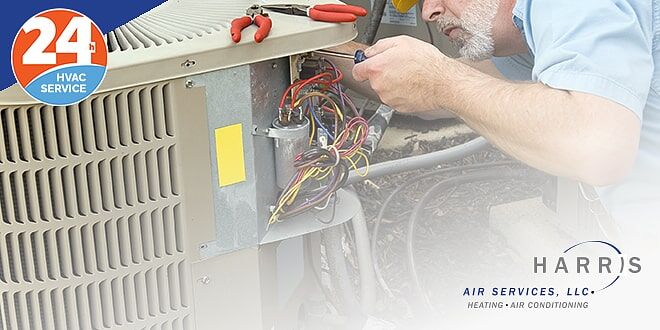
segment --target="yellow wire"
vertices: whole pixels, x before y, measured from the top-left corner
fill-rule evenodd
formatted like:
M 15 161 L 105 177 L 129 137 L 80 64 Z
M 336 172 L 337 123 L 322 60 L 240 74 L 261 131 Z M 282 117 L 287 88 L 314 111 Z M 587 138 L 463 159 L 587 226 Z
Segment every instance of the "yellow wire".
M 279 199 L 278 205 L 275 211 L 271 215 L 269 219 L 268 224 L 275 223 L 279 214 L 284 206 L 287 202 L 292 196 L 296 195 L 302 184 L 305 180 L 309 178 L 312 171 L 306 170 L 306 172 L 303 176 L 301 180 L 296 184 Z
M 357 128 L 353 141 L 353 143 L 356 143 L 360 135 L 361 129 L 362 131 L 362 127 L 361 125 Z
M 303 176 L 301 180 L 298 184 L 294 186 L 294 191 L 293 195 L 291 195 L 286 202 L 286 205 L 291 205 L 295 200 L 299 192 L 302 185 L 305 181 L 311 177 L 315 176 L 317 172 L 317 168 L 313 168 L 309 169 L 306 169 Z
M 339 115 L 340 118 L 343 122 L 343 115 L 340 110 L 338 106 L 331 98 L 324 94 L 317 92 L 311 92 L 306 94 L 301 98 L 294 103 L 294 107 L 299 107 L 300 103 L 309 98 L 313 96 L 318 96 L 331 103 L 331 104 L 335 110 L 335 113 Z M 315 122 L 312 114 L 310 112 L 310 119 L 312 128 L 309 141 L 309 145 L 312 145 L 313 141 L 314 134 L 316 130 L 315 126 Z M 314 111 L 311 108 L 310 111 Z
M 312 119 L 312 115 L 310 112 L 311 130 L 309 141 L 309 145 L 311 146 L 313 142 L 313 139 L 315 131 L 315 123 L 313 117 Z
M 304 182 L 310 178 L 314 178 L 317 180 L 325 180 L 332 172 L 332 166 L 323 168 L 316 167 L 305 169 L 299 182 L 294 185 L 279 198 L 277 206 L 268 221 L 269 225 L 279 221 L 278 218 L 285 205 L 291 205 L 295 200 Z M 357 148 L 353 152 L 339 156 L 348 160 L 358 176 L 364 177 L 368 175 L 369 169 L 369 160 L 365 154 Z M 319 92 L 310 92 L 294 102 L 294 107 L 297 107 L 305 100 L 312 97 L 318 97 L 329 103 L 335 111 L 335 115 L 343 122 L 344 116 L 338 104 L 328 96 Z M 309 145 L 312 145 L 316 129 L 315 121 L 312 114 L 310 113 L 311 128 L 309 141 Z M 336 141 L 343 139 L 343 134 L 351 135 L 350 131 L 345 130 L 336 135 L 334 142 L 329 146 L 337 148 Z M 361 132 L 364 128 L 360 125 L 356 129 L 353 143 L 357 143 L 359 137 Z M 361 158 L 365 158 L 365 164 L 364 171 L 360 173 L 357 163 Z M 338 150 L 339 153 L 343 153 L 347 150 Z M 352 159 L 355 155 L 359 155 L 356 160 Z
M 305 94 L 305 95 L 294 102 L 294 107 L 296 107 L 305 100 L 314 96 L 319 97 L 331 104 L 332 107 L 339 116 L 341 121 L 345 120 L 344 119 L 344 116 L 336 102 L 331 98 L 325 94 L 318 92 L 312 92 Z
M 323 180 L 329 176 L 332 171 L 331 172 L 331 167 L 328 167 L 321 171 L 324 175 L 320 177 L 317 178 L 318 182 L 319 181 Z
M 359 176 L 364 177 L 368 173 L 368 169 L 365 173 L 360 173 L 357 166 L 356 161 L 355 161 L 351 158 L 350 157 L 346 157 L 347 160 L 351 163 L 352 167 L 356 170 L 356 174 Z M 359 157 L 358 160 L 360 159 Z
M 360 173 L 358 169 L 356 167 L 356 173 L 358 176 L 365 177 L 368 175 L 369 171 L 369 167 L 370 165 L 368 157 L 361 151 L 359 150 L 355 153 L 362 157 L 365 161 L 365 169 L 363 173 Z M 360 159 L 359 157 L 358 160 Z
M 333 101 L 334 106 L 336 113 L 339 115 L 340 121 L 344 122 L 342 121 L 344 121 L 344 117 L 342 112 L 337 104 Z

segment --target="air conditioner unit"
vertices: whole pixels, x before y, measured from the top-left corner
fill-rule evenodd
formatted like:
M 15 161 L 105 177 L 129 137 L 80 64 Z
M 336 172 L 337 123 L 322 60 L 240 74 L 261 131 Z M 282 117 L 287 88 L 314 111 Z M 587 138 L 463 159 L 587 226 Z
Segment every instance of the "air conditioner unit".
M 309 284 L 301 235 L 348 220 L 360 207 L 353 195 L 340 191 L 335 222 L 322 226 L 313 218 L 326 216 L 321 212 L 302 215 L 267 229 L 266 223 L 277 194 L 272 138 L 257 135 L 259 129 L 271 127 L 278 99 L 290 82 L 290 56 L 350 41 L 356 34 L 355 25 L 319 23 L 304 17 L 270 13 L 274 25 L 269 36 L 258 45 L 251 38 L 256 28 L 245 29 L 242 43 L 235 44 L 230 40 L 229 21 L 244 14 L 253 1 L 180 0 L 167 2 L 107 34 L 109 69 L 102 87 L 90 98 L 74 106 L 54 107 L 36 103 L 15 85 L 0 94 L 0 329 L 232 329 L 291 328 L 302 288 Z

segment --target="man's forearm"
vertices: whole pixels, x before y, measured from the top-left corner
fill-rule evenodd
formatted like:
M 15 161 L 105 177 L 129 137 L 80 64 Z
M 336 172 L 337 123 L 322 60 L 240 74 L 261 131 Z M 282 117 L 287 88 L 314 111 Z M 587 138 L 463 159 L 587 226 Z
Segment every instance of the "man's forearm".
M 489 75 L 493 77 L 501 79 L 506 79 L 502 74 L 496 67 L 492 60 L 489 59 L 487 60 L 477 62 L 473 61 L 463 58 L 458 58 L 457 60 L 462 63 L 467 65 L 481 72 Z
M 368 82 L 358 82 L 353 79 L 351 75 L 345 75 L 343 83 L 353 90 L 373 100 L 379 100 L 378 96 L 370 87 Z M 497 69 L 491 60 L 487 60 L 479 62 L 475 62 L 464 59 L 457 59 L 461 62 L 475 69 L 494 77 L 503 79 L 504 77 Z M 353 41 L 331 48 L 329 49 L 334 51 L 348 54 L 352 54 L 359 49 L 364 49 L 369 46 Z M 348 59 L 336 57 L 331 58 L 342 72 L 351 72 L 354 62 Z M 446 117 L 446 110 L 442 109 L 438 109 L 437 111 L 441 117 Z
M 632 164 L 637 147 L 639 130 L 639 122 L 632 112 L 610 101 L 594 96 L 554 89 L 541 84 L 517 84 L 494 78 L 461 64 L 440 67 L 436 70 L 452 70 L 443 74 L 444 83 L 436 89 L 444 89 L 436 94 L 440 104 L 451 110 L 473 128 L 507 153 L 533 166 L 557 175 L 571 177 L 599 185 L 610 183 L 607 178 L 622 176 Z

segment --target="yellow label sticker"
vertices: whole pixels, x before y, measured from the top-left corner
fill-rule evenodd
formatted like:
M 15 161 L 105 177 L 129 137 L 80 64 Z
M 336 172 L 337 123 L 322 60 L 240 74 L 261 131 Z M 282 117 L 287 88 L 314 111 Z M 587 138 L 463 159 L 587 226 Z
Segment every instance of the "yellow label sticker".
M 245 181 L 246 177 L 242 131 L 242 123 L 228 126 L 215 129 L 216 158 L 218 171 L 219 184 L 221 187 Z

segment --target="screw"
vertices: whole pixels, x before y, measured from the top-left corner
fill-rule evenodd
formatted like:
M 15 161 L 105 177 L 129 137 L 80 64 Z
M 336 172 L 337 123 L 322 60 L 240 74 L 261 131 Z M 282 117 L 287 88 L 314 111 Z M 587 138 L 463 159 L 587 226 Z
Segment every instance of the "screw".
M 182 67 L 189 68 L 195 65 L 197 63 L 193 60 L 187 59 L 189 60 L 187 60 L 180 65 L 184 66 Z
M 272 63 L 272 69 L 277 69 L 278 68 L 278 64 L 276 63 Z
M 191 80 L 189 79 L 185 81 L 185 86 L 186 88 L 190 88 L 194 87 L 194 82 Z
M 199 281 L 200 283 L 206 285 L 210 284 L 211 280 L 209 276 L 204 276 L 199 279 Z

